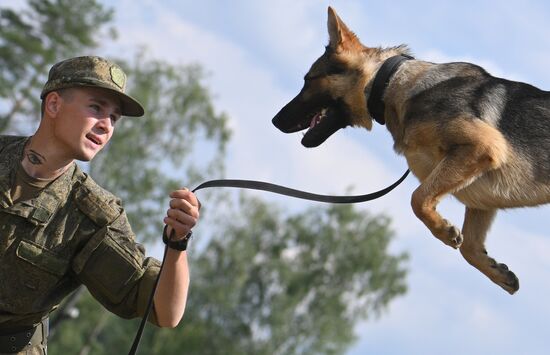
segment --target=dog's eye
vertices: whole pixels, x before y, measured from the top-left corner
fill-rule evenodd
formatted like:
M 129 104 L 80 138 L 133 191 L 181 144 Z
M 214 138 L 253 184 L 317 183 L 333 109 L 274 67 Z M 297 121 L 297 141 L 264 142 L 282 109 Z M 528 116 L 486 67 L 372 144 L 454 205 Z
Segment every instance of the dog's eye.
M 305 81 L 315 80 L 316 79 L 332 75 L 340 75 L 344 73 L 345 73 L 346 69 L 344 67 L 338 66 L 332 66 L 328 68 L 327 69 L 327 70 L 321 73 L 312 74 L 310 73 L 306 74 L 304 78 Z
M 345 67 L 333 65 L 334 66 L 329 67 L 327 71 L 326 75 L 338 75 L 342 74 L 346 72 L 346 68 Z
M 304 80 L 307 81 L 314 80 L 320 78 L 324 76 L 324 74 L 311 74 L 307 73 L 309 74 L 305 75 Z

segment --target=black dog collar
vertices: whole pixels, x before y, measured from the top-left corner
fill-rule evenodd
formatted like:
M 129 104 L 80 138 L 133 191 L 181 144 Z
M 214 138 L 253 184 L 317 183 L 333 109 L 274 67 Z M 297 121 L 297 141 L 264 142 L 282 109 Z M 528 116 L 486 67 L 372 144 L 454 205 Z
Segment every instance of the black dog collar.
M 384 125 L 385 121 L 384 113 L 385 109 L 385 105 L 383 99 L 384 92 L 392 76 L 403 62 L 407 60 L 414 59 L 412 56 L 402 54 L 387 58 L 382 65 L 375 76 L 371 91 L 368 97 L 367 107 L 371 115 L 379 124 Z

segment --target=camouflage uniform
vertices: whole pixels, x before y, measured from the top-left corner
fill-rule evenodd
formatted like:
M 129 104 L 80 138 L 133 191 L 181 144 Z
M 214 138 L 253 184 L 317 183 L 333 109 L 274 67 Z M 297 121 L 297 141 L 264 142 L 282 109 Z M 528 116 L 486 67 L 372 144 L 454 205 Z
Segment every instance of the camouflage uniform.
M 74 163 L 68 170 L 43 189 L 36 198 L 12 203 L 10 191 L 13 186 L 16 170 L 22 159 L 27 137 L 0 136 L 0 339 L 6 341 L 11 334 L 40 325 L 65 297 L 80 285 L 85 285 L 93 296 L 107 309 L 123 318 L 131 318 L 143 315 L 159 269 L 159 262 L 152 258 L 146 258 L 144 248 L 135 242 L 135 238 L 120 202 L 116 197 L 101 188 Z M 87 75 L 88 82 L 81 85 L 100 86 L 121 93 L 123 113 L 127 115 L 138 115 L 144 111 L 138 103 L 124 94 L 125 74 L 98 57 L 82 57 L 96 63 L 87 69 L 97 76 Z M 74 84 L 74 78 L 57 75 L 71 72 L 73 63 L 69 63 L 69 71 L 62 62 L 50 70 L 50 79 L 44 88 L 43 96 L 50 91 Z M 46 354 L 45 339 L 43 344 L 10 349 L 9 353 L 30 354 Z M 157 325 L 156 317 L 153 313 L 148 320 Z M 86 73 L 77 74 L 79 81 Z M 0 349 L 0 353 L 5 353 L 7 349 Z

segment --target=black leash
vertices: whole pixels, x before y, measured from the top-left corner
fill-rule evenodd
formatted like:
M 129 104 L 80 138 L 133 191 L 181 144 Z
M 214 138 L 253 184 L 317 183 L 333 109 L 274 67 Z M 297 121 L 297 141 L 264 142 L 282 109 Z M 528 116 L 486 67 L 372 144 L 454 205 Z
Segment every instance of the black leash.
M 404 181 L 410 172 L 408 169 L 399 180 L 391 185 L 381 190 L 369 194 L 350 196 L 336 196 L 315 194 L 278 185 L 260 181 L 248 180 L 226 179 L 212 180 L 202 183 L 191 191 L 194 192 L 201 189 L 216 187 L 228 187 L 266 191 L 297 198 L 321 202 L 338 204 L 355 203 L 370 201 L 381 197 L 387 194 Z M 147 306 L 145 313 L 142 319 L 131 349 L 128 355 L 135 355 L 137 351 L 147 320 L 153 305 L 154 296 L 164 264 L 168 248 L 166 245 L 159 272 L 155 281 Z M 163 235 L 165 238 L 166 227 L 164 227 Z M 171 240 L 172 235 L 167 239 Z
M 341 204 L 365 202 L 376 199 L 383 196 L 388 193 L 396 187 L 406 178 L 409 173 L 408 169 L 400 179 L 393 184 L 379 191 L 363 195 L 347 196 L 336 196 L 315 194 L 278 185 L 261 181 L 247 180 L 233 180 L 229 179 L 215 180 L 208 181 L 201 184 L 192 191 L 194 192 L 201 189 L 215 187 L 232 187 L 236 188 L 260 190 L 288 196 L 303 199 L 320 202 Z

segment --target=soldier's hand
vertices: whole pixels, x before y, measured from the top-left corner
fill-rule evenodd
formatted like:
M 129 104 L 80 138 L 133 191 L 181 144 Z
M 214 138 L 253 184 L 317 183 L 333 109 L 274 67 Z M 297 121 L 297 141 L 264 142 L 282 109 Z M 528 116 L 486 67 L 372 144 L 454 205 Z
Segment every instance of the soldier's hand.
M 169 205 L 170 208 L 167 211 L 167 215 L 164 219 L 164 223 L 168 226 L 167 231 L 167 235 L 170 236 L 173 230 L 175 232 L 172 236 L 172 240 L 179 240 L 184 238 L 197 223 L 199 216 L 200 203 L 194 193 L 186 188 L 184 188 L 171 192 L 170 195 L 171 199 Z

